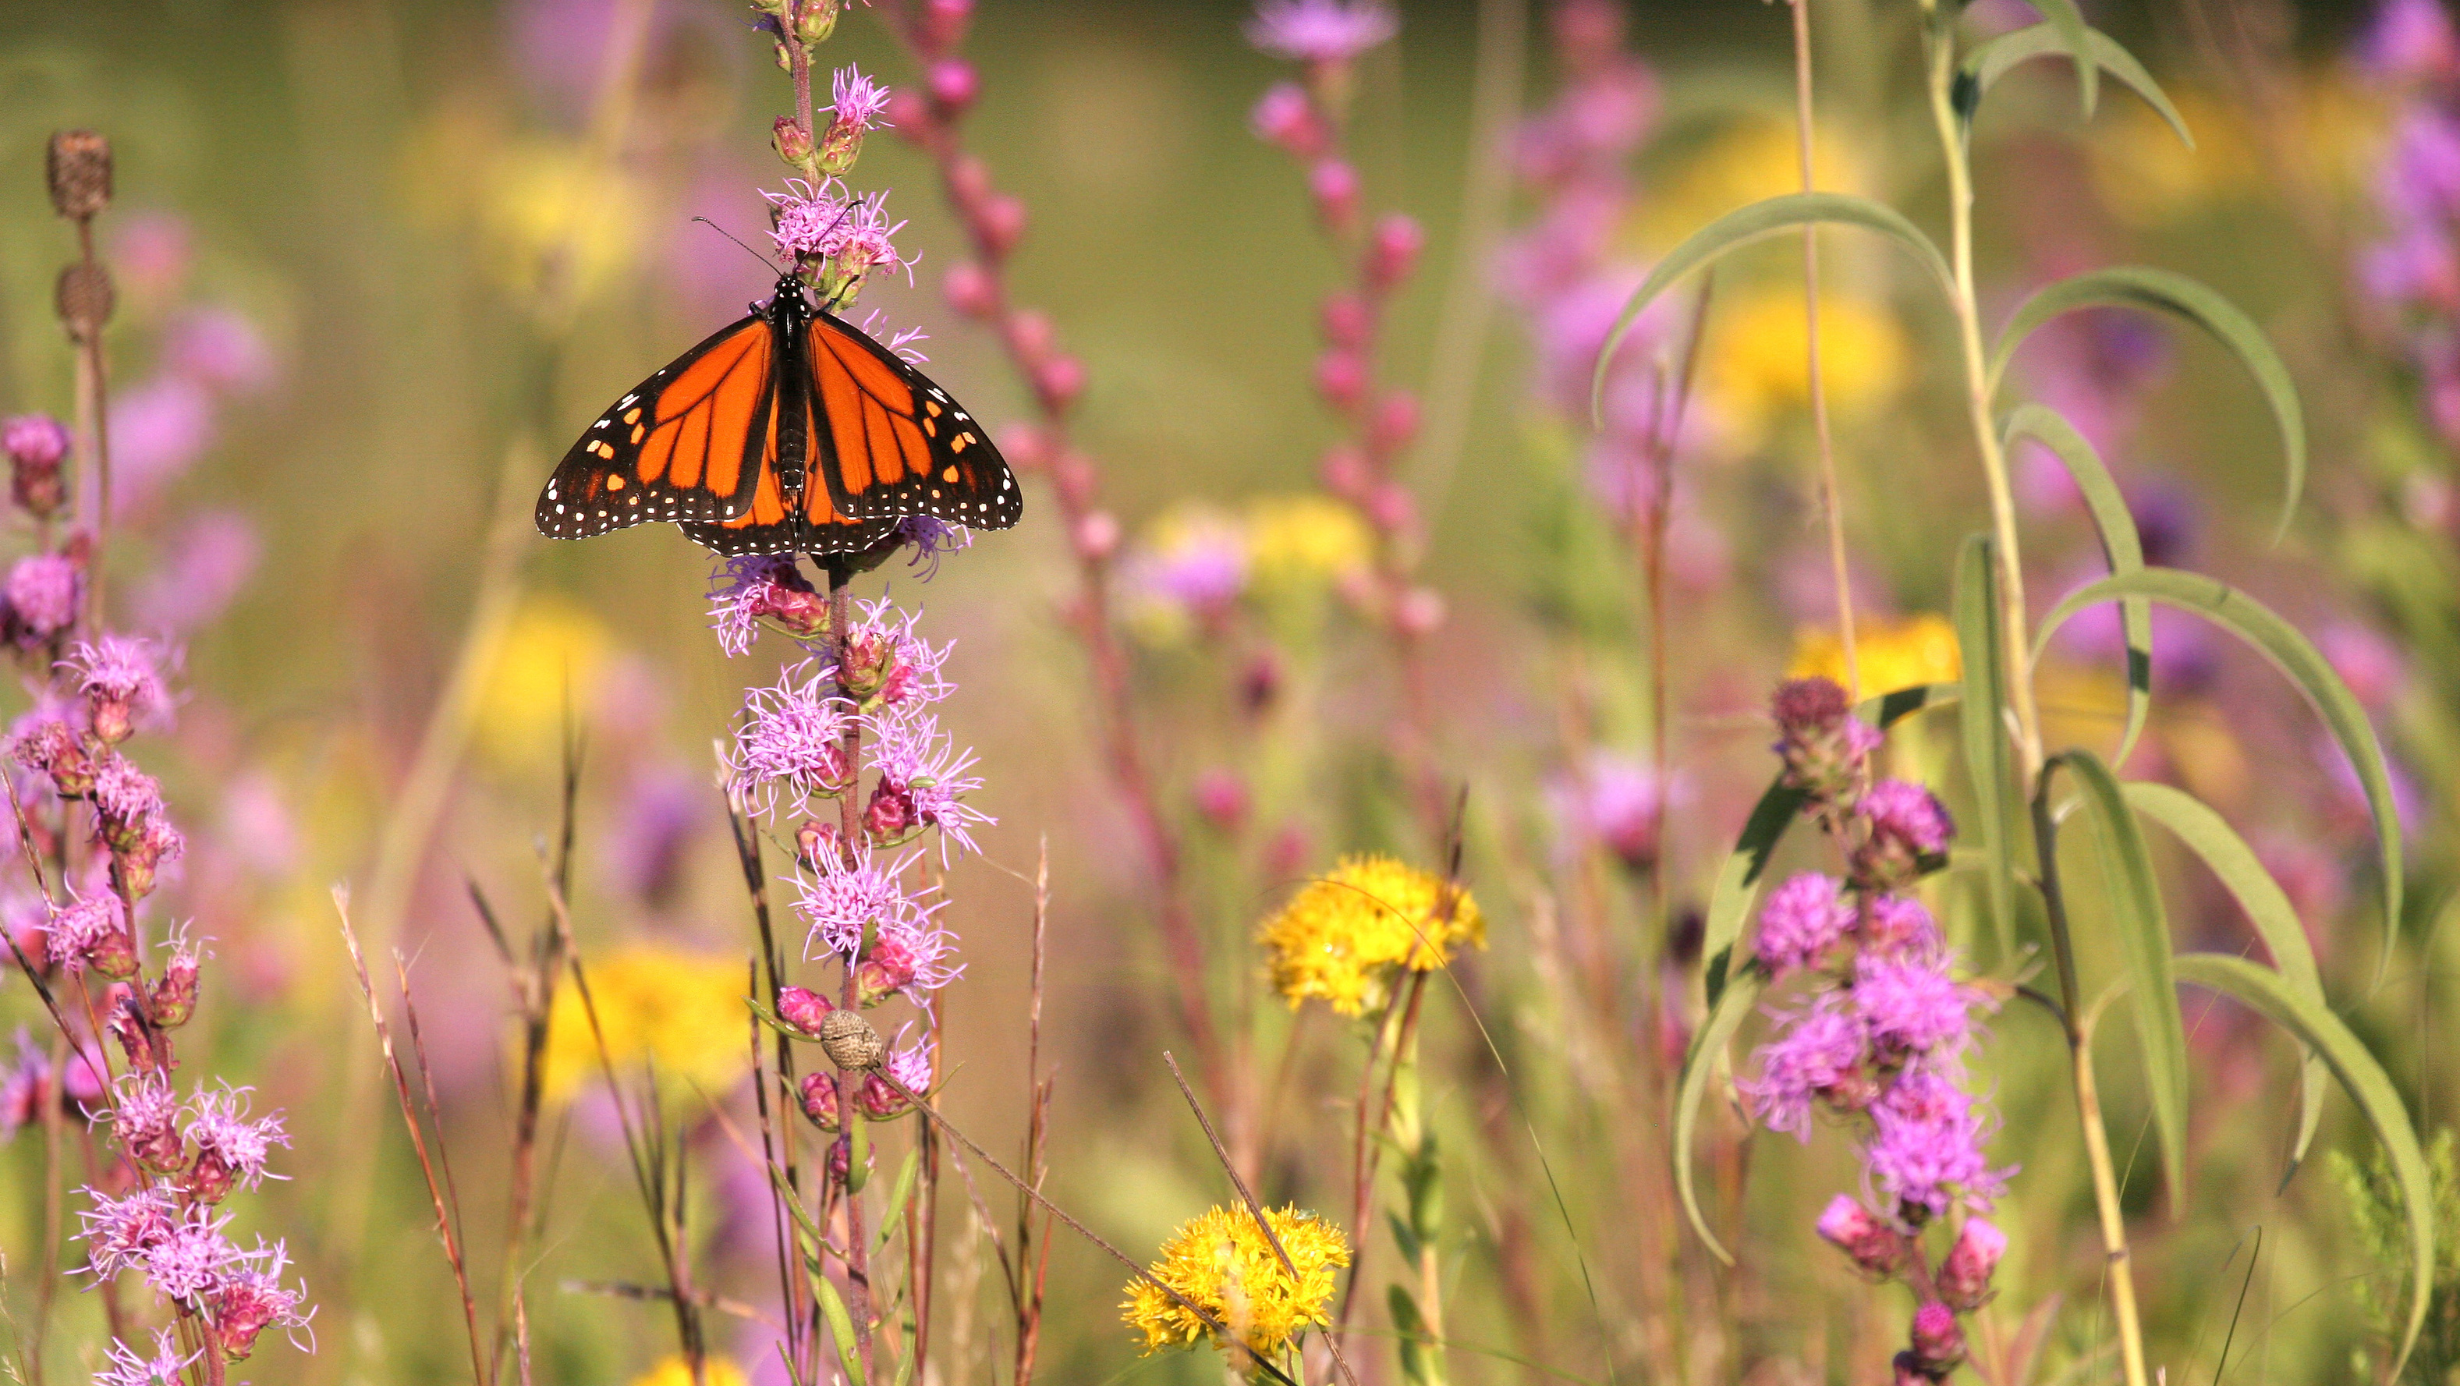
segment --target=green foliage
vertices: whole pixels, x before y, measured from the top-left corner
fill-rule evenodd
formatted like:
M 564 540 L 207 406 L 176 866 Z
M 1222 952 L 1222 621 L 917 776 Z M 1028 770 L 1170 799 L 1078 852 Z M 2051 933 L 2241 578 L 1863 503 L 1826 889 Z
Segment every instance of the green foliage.
M 2002 629 L 1995 544 L 1987 534 L 1969 535 L 1958 558 L 1953 608 L 1963 673 L 1959 725 L 1983 839 L 1985 900 L 2000 959 L 2015 956 L 2012 849 L 2015 832 L 2012 807 L 2016 790 L 2009 734 L 2001 712 L 2007 706 L 2005 642 Z
M 1973 47 L 1960 67 L 1959 110 L 1968 127 L 1983 97 L 2004 73 L 2032 58 L 2055 55 L 2074 57 L 2089 50 L 2095 61 L 2092 65 L 2078 64 L 2079 87 L 2089 89 L 2094 68 L 2105 71 L 2138 93 L 2171 127 L 2191 150 L 2195 146 L 2192 135 L 2175 105 L 2139 61 L 2121 45 L 2097 29 L 2083 29 L 2080 47 L 2069 24 L 2045 22 L 1996 36 Z M 2088 116 L 2091 98 L 2085 98 Z
M 2327 1169 L 2340 1191 L 2363 1250 L 2385 1270 L 2359 1280 L 2359 1293 L 2369 1330 L 2387 1348 L 2401 1330 L 2405 1274 L 2394 1270 L 2404 1259 L 2407 1217 L 2396 1176 L 2386 1155 L 2378 1150 L 2362 1161 L 2337 1150 L 2327 1154 Z M 2438 1239 L 2425 1322 L 2401 1380 L 2416 1386 L 2449 1386 L 2460 1377 L 2460 1240 L 2447 1235 Z M 2456 1160 L 2454 1131 L 2438 1129 L 2427 1153 L 2434 1224 L 2446 1231 L 2460 1227 L 2460 1160 Z M 2361 1351 L 2350 1364 L 2355 1377 L 2372 1377 L 2377 1366 Z
M 2026 403 L 2011 411 L 2003 425 L 2003 441 L 2011 452 L 2016 440 L 2028 437 L 2043 444 L 2060 461 L 2079 492 L 2094 523 L 2112 575 L 2140 572 L 2143 566 L 2141 538 L 2126 499 L 2095 448 L 2061 413 L 2037 403 Z M 2141 597 L 2121 601 L 2122 632 L 2127 652 L 2125 675 L 2127 691 L 2126 725 L 2110 763 L 2123 769 L 2143 730 L 2150 711 L 2151 635 L 2149 602 Z

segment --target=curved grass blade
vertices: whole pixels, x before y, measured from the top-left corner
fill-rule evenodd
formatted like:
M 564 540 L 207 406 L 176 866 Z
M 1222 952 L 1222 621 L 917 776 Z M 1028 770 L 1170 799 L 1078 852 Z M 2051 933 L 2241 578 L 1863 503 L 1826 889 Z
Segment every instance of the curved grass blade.
M 2184 1025 L 2173 978 L 2170 933 L 2147 846 L 2118 781 L 2090 750 L 2071 749 L 2051 758 L 2051 765 L 2069 770 L 2096 833 L 2108 888 L 2107 894 L 2130 984 L 2130 996 L 2137 1019 L 2137 1043 L 2141 1053 L 2166 1182 L 2174 1211 L 2183 1205 L 2185 1140 L 2188 1082 Z
M 2081 113 L 2088 120 L 2096 113 L 2100 64 L 2095 60 L 2088 36 L 2090 32 L 2075 0 L 2033 0 L 2034 8 L 2043 15 L 2073 64 L 2078 85 Z
M 2232 350 L 2254 377 L 2274 415 L 2286 450 L 2286 497 L 2275 538 L 2286 531 L 2303 490 L 2307 461 L 2307 439 L 2302 407 L 2291 376 L 2260 328 L 2228 299 L 2199 282 L 2167 270 L 2140 266 L 2119 266 L 2079 274 L 2045 286 L 2018 308 L 1997 341 L 1988 370 L 1988 384 L 1994 392 L 2014 351 L 2033 330 L 2067 312 L 2090 306 L 2126 306 L 2167 312 L 2195 323 Z
M 2014 957 L 2013 877 L 2010 856 L 2014 835 L 2011 801 L 2015 783 L 2004 716 L 2008 700 L 2005 642 L 1997 593 L 1995 547 L 1989 535 L 1969 535 L 1961 549 L 1954 583 L 1953 614 L 1963 673 L 1959 720 L 1964 756 L 1974 792 L 1983 843 L 1985 898 L 2000 959 Z
M 2253 850 L 2218 812 L 2178 788 L 2153 782 L 2128 782 L 2123 786 L 2128 805 L 2168 830 L 2199 857 L 2231 894 L 2257 930 L 2285 984 L 2319 1007 L 2328 1006 L 2310 941 L 2287 894 L 2264 867 Z M 2300 1125 L 2283 1183 L 2297 1171 L 2319 1126 L 2326 1089 L 2322 1062 L 2310 1047 L 2302 1068 Z
M 1807 803 L 1805 792 L 1787 785 L 1780 776 L 1761 797 L 1749 817 L 1734 851 L 1728 855 L 1714 882 L 1705 915 L 1703 936 L 1704 984 L 1707 1005 L 1714 1011 L 1728 986 L 1733 968 L 1733 957 L 1769 861 L 1777 845 Z
M 2046 22 L 2001 34 L 1978 45 L 1965 58 L 1960 70 L 1972 90 L 1971 102 L 1976 106 L 1989 87 L 2008 71 L 2032 58 L 2073 52 L 2056 25 Z M 2177 108 L 2151 75 L 2128 50 L 2100 30 L 2087 29 L 2084 41 L 2099 67 L 2134 91 L 2168 123 L 2190 150 L 2196 147 L 2193 137 Z
M 2167 568 L 2147 568 L 2137 573 L 2103 579 L 2068 596 L 2043 618 L 2036 639 L 2036 657 L 2058 627 L 2087 605 L 2139 596 L 2199 614 L 2248 643 L 2282 671 L 2317 710 L 2358 776 L 2375 826 L 2383 880 L 2384 914 L 2382 947 L 2375 978 L 2378 987 L 2387 973 L 2401 915 L 2404 883 L 2403 847 L 2385 759 L 2374 729 L 2356 699 L 2318 651 L 2293 626 L 2248 595 L 2214 578 Z
M 2144 568 L 2140 534 L 2122 492 L 2094 447 L 2062 414 L 2041 404 L 2027 403 L 2010 412 L 2003 429 L 2003 445 L 2011 449 L 2016 439 L 2029 437 L 2043 444 L 2057 457 L 2075 483 L 2094 522 L 2112 574 L 2132 573 Z M 2121 602 L 2122 630 L 2126 653 L 2126 719 L 2121 741 L 2109 764 L 2123 769 L 2139 739 L 2149 714 L 2151 675 L 2151 635 L 2149 602 L 2131 597 Z
M 1718 1261 L 1731 1266 L 1735 1259 L 1711 1231 L 1699 1206 L 1690 1153 L 1702 1100 L 1707 1092 L 1716 1062 L 1765 988 L 1763 976 L 1756 967 L 1747 967 L 1730 979 L 1720 998 L 1711 1005 L 1686 1054 L 1678 1080 L 1672 1137 L 1673 1167 L 1679 1200 L 1697 1235 Z
M 2407 1210 L 2412 1261 L 2410 1307 L 2402 1343 L 2384 1380 L 2399 1380 L 2420 1331 L 2431 1299 L 2435 1248 L 2431 1184 L 2427 1163 L 2399 1093 L 2372 1054 L 2335 1013 L 2300 994 L 2277 972 L 2235 956 L 2191 952 L 2174 960 L 2177 980 L 2226 993 L 2262 1014 L 2321 1056 L 2372 1127 L 2389 1160 Z
M 1893 209 L 1869 199 L 1834 193 L 1795 193 L 1767 199 L 1726 214 L 1695 233 L 1660 260 L 1626 304 L 1604 346 L 1593 375 L 1592 417 L 1600 416 L 1607 370 L 1618 348 L 1643 310 L 1662 292 L 1687 273 L 1754 239 L 1783 229 L 1825 223 L 1860 225 L 1884 233 L 1908 248 L 1943 289 L 1953 292 L 1953 274 L 1937 246 L 1912 222 Z

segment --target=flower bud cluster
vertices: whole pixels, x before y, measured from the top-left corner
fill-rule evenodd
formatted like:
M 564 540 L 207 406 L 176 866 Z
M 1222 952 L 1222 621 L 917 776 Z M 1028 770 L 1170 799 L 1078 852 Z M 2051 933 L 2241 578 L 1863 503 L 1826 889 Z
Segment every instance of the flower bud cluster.
M 1953 827 L 1929 790 L 1909 781 L 1874 778 L 1870 762 L 1882 735 L 1855 716 L 1844 690 L 1826 679 L 1785 683 L 1774 700 L 1783 776 L 1845 852 L 1847 877 L 1800 872 L 1769 893 L 1753 944 L 1757 964 L 1775 981 L 1801 976 L 1811 989 L 1792 1006 L 1771 1009 L 1776 1032 L 1756 1053 L 1756 1073 L 1738 1085 L 1759 1121 L 1808 1141 L 1814 1111 L 1825 1111 L 1858 1127 L 1866 1190 L 1875 1207 L 1841 1194 L 1820 1218 L 1817 1230 L 1873 1279 L 1903 1278 L 1924 1297 L 1896 1373 L 1899 1381 L 1943 1381 L 1964 1356 L 1957 1316 L 1984 1303 L 2005 1239 L 1981 1215 L 1994 1204 L 2011 1170 L 1991 1167 L 1983 1149 L 1996 1124 L 1964 1087 L 1964 1060 L 1989 997 L 1954 977 L 1954 958 L 1929 910 L 1908 891 L 1942 861 Z M 1922 1231 L 1935 1220 L 1962 1218 L 1953 1246 L 1934 1274 L 1923 1259 Z

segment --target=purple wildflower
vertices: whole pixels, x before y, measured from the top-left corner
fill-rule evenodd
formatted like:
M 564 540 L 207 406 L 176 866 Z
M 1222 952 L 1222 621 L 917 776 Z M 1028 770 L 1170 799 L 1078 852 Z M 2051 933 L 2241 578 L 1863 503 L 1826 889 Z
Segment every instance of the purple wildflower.
M 710 617 L 722 649 L 731 658 L 747 653 L 762 624 L 769 624 L 798 640 L 814 640 L 826 632 L 827 602 L 801 573 L 797 559 L 791 555 L 754 555 L 727 559 L 712 576 Z
M 82 577 L 76 562 L 61 554 L 35 554 L 19 559 L 9 572 L 5 586 L 6 623 L 9 634 L 22 644 L 33 645 L 47 641 L 75 623 L 80 603 Z
M 75 675 L 79 691 L 85 696 L 96 734 L 109 743 L 125 739 L 137 721 L 151 719 L 169 710 L 170 698 L 152 642 L 140 638 L 107 633 L 97 641 L 78 642 L 62 665 Z
M 845 700 L 829 695 L 827 676 L 809 659 L 783 669 L 776 686 L 748 691 L 744 719 L 728 769 L 736 788 L 762 813 L 775 813 L 782 806 L 793 808 L 814 796 L 840 793 L 849 772 L 841 739 L 855 725 L 853 712 Z
M 262 557 L 262 545 L 256 527 L 244 514 L 229 510 L 210 510 L 190 517 L 164 547 L 164 563 L 138 586 L 132 609 L 145 627 L 177 633 L 195 630 L 223 613 L 247 585 Z
M 1551 793 L 1557 817 L 1572 842 L 1600 844 L 1631 870 L 1642 870 L 1656 860 L 1671 787 L 1662 774 L 1635 759 L 1602 752 L 1592 755 L 1580 774 L 1555 785 Z
M 950 965 L 956 946 L 956 937 L 929 918 L 894 917 L 881 923 L 872 946 L 857 966 L 857 993 L 859 1002 L 869 1006 L 896 994 L 926 996 L 952 983 L 963 971 L 962 964 Z
M 265 1164 L 272 1146 L 290 1144 L 278 1113 L 251 1120 L 246 1117 L 248 1089 L 225 1086 L 220 1092 L 200 1091 L 194 1098 L 186 1135 L 197 1145 L 198 1156 L 189 1181 L 191 1190 L 202 1203 L 217 1203 L 231 1187 L 254 1188 L 266 1177 Z
M 169 1329 L 156 1330 L 153 1356 L 147 1358 L 116 1339 L 107 1344 L 107 1364 L 92 1377 L 92 1386 L 180 1386 L 186 1368 L 197 1360 L 201 1353 L 181 1354 L 175 1333 Z
M 938 703 L 951 693 L 955 686 L 941 672 L 951 645 L 933 645 L 916 632 L 920 613 L 903 613 L 885 597 L 858 604 L 846 640 L 847 669 L 842 680 L 847 695 L 859 700 L 867 710 L 878 706 L 919 707 Z
M 1855 1006 L 1865 1021 L 1873 1049 L 1883 1060 L 1900 1061 L 1919 1056 L 1947 1056 L 1961 1048 L 1970 1031 L 1969 1008 L 1980 1000 L 1974 991 L 1955 982 L 1947 973 L 1943 957 L 1901 962 L 1873 952 L 1858 958 L 1851 994 Z
M 272 382 L 276 371 L 273 355 L 253 321 L 229 308 L 199 308 L 183 313 L 166 332 L 163 355 L 169 368 L 188 379 L 216 389 L 244 393 L 259 390 Z
M 1777 977 L 1792 969 L 1814 967 L 1853 926 L 1857 914 L 1853 906 L 1842 894 L 1839 881 L 1822 873 L 1806 872 L 1793 876 L 1771 894 L 1762 911 L 1755 946 L 1758 957 Z
M 185 1143 L 177 1125 L 181 1104 L 164 1074 L 132 1074 L 121 1077 L 115 1088 L 110 1117 L 116 1139 L 124 1151 L 141 1166 L 158 1174 L 175 1173 L 188 1165 Z
M 163 1187 L 143 1188 L 117 1200 L 88 1190 L 95 1207 L 78 1215 L 85 1225 L 81 1235 L 88 1249 L 88 1271 L 99 1279 L 108 1279 L 122 1271 L 143 1265 L 179 1228 L 181 1216 L 176 1200 Z
M 213 443 L 217 408 L 211 393 L 202 385 L 182 375 L 166 374 L 115 397 L 109 411 L 109 432 L 112 449 L 115 515 L 139 510 L 168 484 L 194 464 Z
M 967 853 L 980 853 L 969 828 L 997 821 L 963 803 L 963 796 L 981 787 L 981 779 L 965 774 L 976 762 L 971 750 L 959 750 L 950 735 L 939 731 L 935 717 L 920 712 L 868 719 L 876 735 L 873 763 L 880 778 L 873 806 L 883 809 L 880 822 L 866 824 L 885 845 L 894 845 L 927 827 L 940 830 L 944 865 L 952 848 Z
M 1894 894 L 1880 894 L 1867 900 L 1860 926 L 1860 940 L 1865 948 L 1882 955 L 1928 955 L 1944 945 L 1942 930 L 1928 909 L 1913 897 Z
M 1954 830 L 1951 821 L 1929 789 L 1917 783 L 1893 779 L 1878 782 L 1852 806 L 1865 825 L 1869 834 L 1854 855 L 1855 877 L 1860 884 L 1885 890 L 1906 884 L 1921 873 L 1923 859 L 1943 853 Z
M 932 1056 L 927 1044 L 891 1048 L 882 1063 L 886 1073 L 908 1092 L 922 1097 L 930 1092 L 933 1080 Z M 867 1076 L 858 1099 L 864 1114 L 875 1120 L 886 1120 L 905 1113 L 911 1105 L 904 1095 L 874 1074 Z
M 1914 1205 L 1940 1217 L 1958 1200 L 1976 1211 L 1986 1211 L 2003 1188 L 2008 1169 L 1992 1170 L 1980 1147 L 1989 1135 L 1972 1099 L 1945 1073 L 1919 1067 L 1906 1072 L 1869 1108 L 1876 1128 L 1864 1151 L 1865 1166 L 1876 1187 L 1898 1203 Z
M 96 810 L 108 823 L 140 826 L 161 814 L 165 808 L 158 782 L 125 756 L 110 753 L 95 770 L 92 798 Z
M 1249 577 L 1249 556 L 1245 536 L 1234 523 L 1214 516 L 1197 516 L 1174 528 L 1165 546 L 1140 552 L 1127 563 L 1122 584 L 1163 610 L 1174 606 L 1203 619 L 1218 620 L 1246 589 Z
M 90 966 L 105 977 L 122 978 L 134 972 L 136 963 L 123 904 L 116 895 L 105 890 L 76 898 L 52 914 L 47 932 L 47 944 L 53 961 L 74 976 Z
M 1912 1320 L 1909 1336 L 1911 1345 L 1908 1353 L 1901 1355 L 1911 1359 L 1910 1364 L 1917 1372 L 1932 1380 L 1943 1380 L 1966 1357 L 1966 1344 L 1955 1312 L 1945 1303 L 1930 1301 L 1919 1306 Z
M 860 951 L 867 931 L 880 938 L 901 930 L 917 934 L 929 929 L 941 902 L 925 903 L 908 894 L 901 878 L 918 854 L 911 854 L 883 866 L 869 849 L 858 849 L 851 865 L 832 855 L 815 877 L 800 882 L 800 896 L 794 907 L 811 927 L 806 956 L 822 950 L 851 961 Z
M 240 1252 L 222 1233 L 230 1220 L 228 1215 L 217 1216 L 202 1208 L 191 1208 L 144 1255 L 142 1267 L 149 1282 L 158 1293 L 176 1303 L 198 1308 L 220 1286 L 223 1274 L 235 1264 Z
M 305 1286 L 294 1290 L 279 1283 L 287 1264 L 286 1245 L 279 1241 L 267 1245 L 261 1241 L 255 1250 L 239 1254 L 238 1267 L 225 1273 L 209 1307 L 226 1357 L 233 1361 L 246 1359 L 264 1328 L 281 1326 L 303 1350 L 313 1351 L 312 1337 L 307 1345 L 298 1344 L 298 1331 L 308 1328 L 314 1310 L 301 1313 Z
M 1772 707 L 1780 738 L 1773 748 L 1785 762 L 1787 783 L 1820 801 L 1845 797 L 1867 772 L 1868 756 L 1883 743 L 1883 735 L 1853 714 L 1848 694 L 1840 685 L 1823 677 L 1787 681 L 1779 686 Z
M 834 178 L 823 178 L 818 187 L 800 179 L 787 179 L 786 192 L 761 194 L 776 210 L 772 238 L 780 255 L 794 261 L 831 259 L 842 244 L 854 203 Z
M 2397 81 L 2433 81 L 2460 78 L 2460 38 L 2441 0 L 2388 0 L 2377 11 L 2361 38 L 2360 60 L 2377 75 Z
M 927 581 L 936 576 L 941 558 L 971 547 L 972 533 L 964 526 L 950 523 L 931 516 L 916 515 L 900 518 L 895 531 L 898 541 L 912 549 L 908 567 L 919 569 L 918 580 Z M 891 343 L 891 349 L 907 355 L 903 344 L 907 339 L 904 333 Z
M 834 72 L 832 81 L 834 126 L 851 127 L 859 133 L 886 124 L 880 118 L 890 103 L 890 90 L 850 65 Z
M 1903 1234 L 1887 1221 L 1876 1216 L 1850 1195 L 1837 1194 L 1817 1221 L 1815 1229 L 1820 1236 L 1846 1253 L 1864 1273 L 1883 1278 L 1894 1274 L 1902 1265 L 1909 1244 Z
M 1254 15 L 1243 28 L 1248 41 L 1262 52 L 1289 60 L 1313 63 L 1343 63 L 1392 39 L 1398 33 L 1399 17 L 1381 0 L 1261 0 Z
M 1813 1099 L 1842 1091 L 1859 1072 L 1864 1046 L 1863 1027 L 1843 1011 L 1837 993 L 1823 993 L 1800 1011 L 1781 1017 L 1778 1037 L 1758 1049 L 1759 1077 L 1737 1083 L 1753 1112 L 1770 1129 L 1788 1132 L 1807 1143 Z
M 913 267 L 918 257 L 906 257 L 896 250 L 892 238 L 908 224 L 904 221 L 890 222 L 884 208 L 885 192 L 876 192 L 854 200 L 848 205 L 845 225 L 830 257 L 840 272 L 855 279 L 882 265 L 893 271 L 903 270 L 911 284 Z
M 70 439 L 67 430 L 57 419 L 45 414 L 29 414 L 10 417 L 0 424 L 0 450 L 5 450 L 13 464 L 20 466 L 57 466 L 69 451 Z

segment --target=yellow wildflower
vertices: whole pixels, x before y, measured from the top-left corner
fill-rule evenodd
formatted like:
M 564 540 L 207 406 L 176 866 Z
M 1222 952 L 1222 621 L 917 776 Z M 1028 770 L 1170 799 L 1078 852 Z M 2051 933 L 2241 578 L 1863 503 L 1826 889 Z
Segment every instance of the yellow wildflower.
M 1921 613 L 1901 618 L 1878 617 L 1856 621 L 1856 653 L 1860 676 L 1858 696 L 1866 698 L 1933 683 L 1951 683 L 1961 679 L 1961 659 L 1954 628 L 1946 618 L 1935 613 Z M 1788 678 L 1826 677 L 1842 685 L 1849 683 L 1841 638 L 1831 629 L 1806 629 L 1798 633 Z
M 668 1096 L 683 1100 L 693 1091 L 715 1095 L 731 1089 L 748 1071 L 746 977 L 741 960 L 706 956 L 658 945 L 635 944 L 584 964 L 590 992 L 608 1055 L 619 1075 L 629 1080 L 651 1064 Z M 544 1064 L 545 1095 L 549 1101 L 562 1101 L 601 1070 L 596 1037 L 578 990 L 567 979 L 557 990 L 551 1012 Z
M 634 1379 L 632 1386 L 695 1386 L 689 1363 L 683 1356 L 673 1355 Z M 748 1386 L 748 1378 L 741 1368 L 730 1358 L 720 1355 L 704 1357 L 701 1386 Z
M 2256 136 L 2231 102 L 2193 88 L 2171 88 L 2174 103 L 2197 141 L 2191 150 L 2152 108 L 2134 100 L 2121 101 L 2113 129 L 2087 143 L 2093 181 L 2103 203 L 2124 223 L 2138 227 L 2159 226 L 2265 194 L 2276 185 L 2277 171 L 2267 166 Z
M 1351 1254 L 1342 1230 L 1294 1207 L 1265 1210 L 1265 1219 L 1298 1273 L 1294 1280 L 1251 1213 L 1217 1207 L 1183 1224 L 1163 1246 L 1150 1274 L 1227 1326 L 1258 1355 L 1272 1355 L 1310 1325 L 1328 1326 L 1326 1311 L 1336 1288 L 1335 1270 L 1350 1265 Z M 1147 1279 L 1131 1280 L 1122 1309 L 1124 1322 L 1144 1335 L 1144 1353 L 1208 1338 L 1217 1350 L 1229 1350 L 1204 1322 Z
M 476 710 L 476 730 L 483 747 L 503 764 L 530 765 L 553 762 L 559 755 L 567 705 L 576 721 L 586 717 L 614 644 L 605 626 L 591 613 L 567 601 L 541 597 L 527 600 L 503 630 L 480 690 Z
M 1259 580 L 1269 582 L 1322 581 L 1336 579 L 1364 568 L 1369 563 L 1373 539 L 1361 515 L 1347 503 L 1320 494 L 1262 497 L 1248 507 L 1245 537 L 1250 568 Z
M 1702 365 L 1704 393 L 1744 448 L 1756 447 L 1785 416 L 1807 409 L 1809 380 L 1805 302 L 1799 289 L 1775 285 L 1742 291 L 1730 304 L 1719 304 Z M 1823 374 L 1830 406 L 1844 414 L 1868 410 L 1892 396 L 1904 376 L 1907 351 L 1903 333 L 1895 318 L 1878 305 L 1841 294 L 1823 294 L 1820 309 Z
M 1657 181 L 1658 189 L 1642 213 L 1642 239 L 1650 252 L 1663 253 L 1713 219 L 1771 197 L 1800 192 L 1802 184 L 1795 128 L 1790 111 L 1757 111 L 1731 121 Z M 1856 192 L 1864 187 L 1862 161 L 1854 141 L 1827 130 L 1814 141 L 1814 174 L 1818 188 Z
M 1325 1000 L 1339 1015 L 1357 1016 L 1383 1008 L 1396 970 L 1428 971 L 1443 966 L 1460 944 L 1484 948 L 1484 922 L 1474 898 L 1465 890 L 1386 856 L 1356 855 L 1343 858 L 1334 872 L 1303 887 L 1260 931 L 1272 983 L 1294 1006 L 1309 998 Z

